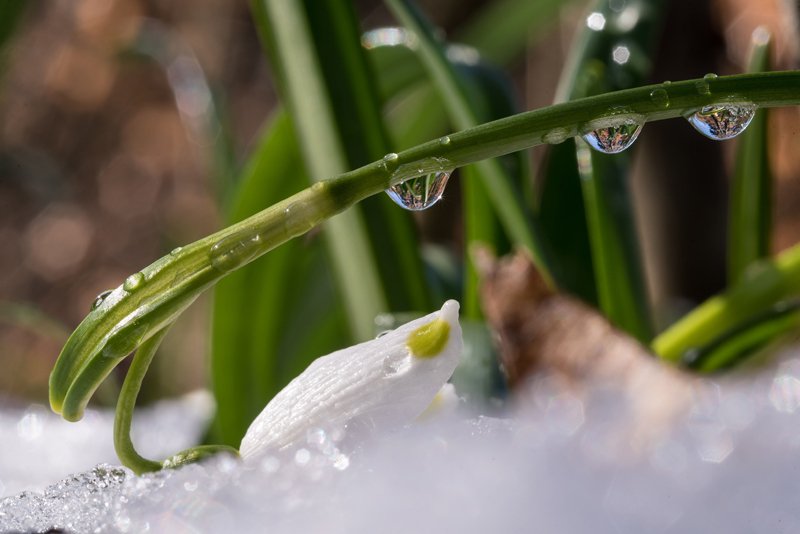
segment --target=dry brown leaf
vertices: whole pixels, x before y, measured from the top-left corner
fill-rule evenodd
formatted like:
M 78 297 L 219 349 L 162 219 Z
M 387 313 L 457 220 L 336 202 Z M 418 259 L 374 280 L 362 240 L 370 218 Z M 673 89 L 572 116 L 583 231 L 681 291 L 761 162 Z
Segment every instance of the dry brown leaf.
M 534 376 L 544 374 L 554 377 L 575 395 L 599 388 L 611 388 L 620 391 L 632 404 L 635 421 L 631 421 L 631 441 L 641 444 L 648 443 L 670 425 L 674 417 L 683 411 L 691 400 L 695 382 L 690 376 L 657 360 L 633 338 L 615 328 L 606 318 L 576 298 L 551 290 L 526 254 L 520 252 L 497 260 L 485 249 L 479 248 L 473 251 L 473 258 L 482 278 L 481 293 L 483 308 L 487 321 L 497 336 L 503 366 L 512 389 L 525 391 L 521 386 L 532 382 Z

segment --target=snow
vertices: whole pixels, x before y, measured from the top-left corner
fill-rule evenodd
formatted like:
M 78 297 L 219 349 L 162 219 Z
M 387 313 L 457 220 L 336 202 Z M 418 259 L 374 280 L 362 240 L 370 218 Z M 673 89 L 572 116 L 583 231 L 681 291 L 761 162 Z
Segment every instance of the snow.
M 493 418 L 480 415 L 463 405 L 392 430 L 382 430 L 348 440 L 349 427 L 310 426 L 287 446 L 263 449 L 245 460 L 222 454 L 199 465 L 138 477 L 126 469 L 105 465 L 87 470 L 85 462 L 113 460 L 112 450 L 91 442 L 110 439 L 110 414 L 88 418 L 85 440 L 74 436 L 74 424 L 63 430 L 42 411 L 4 412 L 0 419 L 2 454 L 0 477 L 7 485 L 6 495 L 40 484 L 50 468 L 50 481 L 63 476 L 63 469 L 85 470 L 39 492 L 26 492 L 0 500 L 0 531 L 43 531 L 54 528 L 78 532 L 229 532 L 248 531 L 277 533 L 536 532 L 581 533 L 800 532 L 800 348 L 787 350 L 771 368 L 696 384 L 691 405 L 662 435 L 643 446 L 628 438 L 636 409 L 627 395 L 606 385 L 580 396 L 548 386 L 548 377 L 539 378 L 522 401 Z M 181 423 L 174 413 L 197 420 L 199 411 L 170 412 L 163 406 L 143 416 L 162 434 Z M 44 463 L 27 482 L 19 462 L 29 466 Z M 198 437 L 189 430 L 173 428 L 175 433 Z M 58 463 L 52 458 L 68 444 Z M 164 454 L 185 446 L 170 444 Z

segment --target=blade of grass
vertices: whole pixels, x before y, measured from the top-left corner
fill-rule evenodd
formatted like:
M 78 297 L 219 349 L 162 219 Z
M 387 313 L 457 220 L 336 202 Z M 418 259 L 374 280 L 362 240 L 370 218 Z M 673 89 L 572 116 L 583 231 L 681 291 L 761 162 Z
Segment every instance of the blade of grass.
M 408 2 L 400 0 L 387 0 L 386 4 L 400 22 L 416 35 L 419 40 L 419 50 L 420 58 L 438 90 L 453 123 L 460 129 L 472 127 L 479 123 L 478 116 L 469 97 L 469 91 L 465 82 L 447 59 L 443 49 L 434 36 L 434 32 L 422 14 Z M 497 161 L 487 160 L 476 164 L 475 167 L 494 206 L 495 211 L 509 236 L 517 243 L 528 251 L 543 273 L 548 276 L 544 253 L 539 242 L 535 237 L 535 229 L 520 200 L 521 196 L 507 177 Z
M 292 0 L 255 0 L 253 4 L 256 24 L 272 58 L 273 70 L 281 88 L 283 99 L 294 121 L 306 169 L 314 182 L 347 170 L 346 155 L 338 134 L 330 99 L 302 5 Z M 370 337 L 373 317 L 387 308 L 387 302 L 363 220 L 359 212 L 352 210 L 328 221 L 324 232 L 343 300 L 348 311 L 350 327 L 354 340 L 364 340 Z
M 381 116 L 381 106 L 375 79 L 361 42 L 357 16 L 351 3 L 338 0 L 305 0 L 305 6 L 321 69 L 326 81 L 326 90 L 332 103 L 332 110 L 349 168 L 357 167 L 380 158 L 392 150 Z M 367 231 L 390 310 L 428 310 L 430 305 L 411 214 L 397 208 L 388 197 L 378 196 L 361 204 Z
M 588 296 L 613 323 L 645 343 L 652 337 L 649 306 L 629 190 L 631 151 L 611 156 L 593 154 L 585 143 L 568 141 L 564 148 L 554 147 L 557 154 L 549 160 L 556 163 L 545 170 L 546 187 L 542 200 L 542 215 L 547 224 L 551 239 L 562 252 L 562 264 L 571 265 L 573 287 L 567 287 L 583 298 Z M 649 2 L 634 24 L 625 26 L 618 20 L 623 16 L 606 0 L 599 0 L 590 9 L 594 21 L 581 26 L 567 61 L 568 68 L 559 83 L 557 99 L 567 100 L 638 84 L 647 76 L 665 3 L 661 1 Z M 573 233 L 566 236 L 555 211 L 565 210 L 570 213 L 578 213 L 582 206 L 584 217 L 576 216 L 574 225 L 565 227 Z M 624 45 L 630 54 L 630 58 L 622 62 L 613 61 L 613 52 Z M 577 150 L 578 167 L 570 167 L 572 161 L 563 152 Z M 586 284 L 587 268 L 591 268 L 593 285 Z M 575 196 L 576 184 L 580 184 L 581 196 Z
M 771 205 L 771 175 L 769 166 L 768 121 L 768 110 L 758 109 L 748 128 L 739 138 L 737 149 L 735 170 L 731 186 L 729 214 L 728 241 L 728 276 L 729 284 L 733 284 L 741 278 L 749 265 L 757 260 L 768 256 L 770 251 Z M 768 70 L 770 59 L 770 36 L 762 27 L 755 33 L 750 55 L 748 72 L 762 72 Z
M 610 321 L 642 342 L 648 342 L 652 337 L 652 330 L 649 314 L 649 308 L 639 254 L 638 241 L 630 207 L 631 203 L 626 182 L 629 171 L 629 159 L 600 154 L 592 150 L 584 141 L 580 140 L 577 147 L 583 197 L 586 211 L 598 298 L 601 310 Z
M 472 258 L 471 249 L 476 245 L 491 246 L 494 253 L 499 255 L 508 253 L 511 247 L 504 233 L 498 217 L 495 212 L 479 170 L 473 164 L 463 168 L 462 174 L 465 179 L 461 181 L 465 247 L 463 292 L 461 300 L 463 317 L 469 319 L 480 319 L 482 315 L 479 296 L 479 278 Z M 472 90 L 475 111 L 481 122 L 510 115 L 517 111 L 510 82 L 503 73 L 482 62 L 474 65 L 463 65 L 459 67 L 464 76 L 464 80 Z M 525 184 L 532 182 L 528 179 L 530 170 L 523 153 L 515 153 L 504 157 L 498 161 L 506 175 L 506 180 L 511 180 L 516 188 L 521 191 L 525 189 Z

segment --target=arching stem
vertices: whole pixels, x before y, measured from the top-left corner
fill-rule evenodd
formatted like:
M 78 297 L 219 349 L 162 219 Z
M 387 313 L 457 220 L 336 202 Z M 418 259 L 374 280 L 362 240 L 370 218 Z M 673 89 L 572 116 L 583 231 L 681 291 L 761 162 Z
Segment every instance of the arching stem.
M 137 398 L 145 375 L 160 344 L 171 325 L 168 325 L 152 336 L 141 345 L 134 356 L 120 392 L 116 408 L 114 426 L 114 444 L 116 452 L 121 462 L 137 474 L 156 471 L 165 468 L 172 468 L 194 462 L 219 452 L 228 452 L 238 456 L 238 451 L 228 446 L 209 445 L 194 447 L 181 452 L 167 459 L 163 463 L 145 458 L 136 451 L 130 435 L 133 415 Z

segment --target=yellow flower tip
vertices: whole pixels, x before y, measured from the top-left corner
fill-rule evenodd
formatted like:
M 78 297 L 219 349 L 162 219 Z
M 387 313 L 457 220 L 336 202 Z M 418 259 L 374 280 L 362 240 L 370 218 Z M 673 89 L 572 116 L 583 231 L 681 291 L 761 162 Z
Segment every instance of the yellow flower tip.
M 406 343 L 412 355 L 419 358 L 433 358 L 440 354 L 448 342 L 450 330 L 450 324 L 445 320 L 441 319 L 437 319 L 414 330 L 409 336 Z

